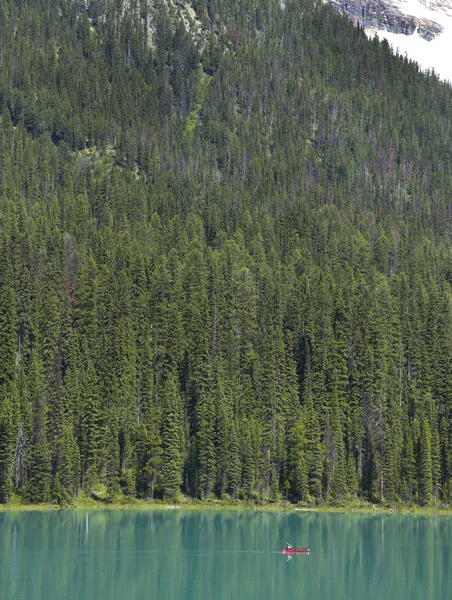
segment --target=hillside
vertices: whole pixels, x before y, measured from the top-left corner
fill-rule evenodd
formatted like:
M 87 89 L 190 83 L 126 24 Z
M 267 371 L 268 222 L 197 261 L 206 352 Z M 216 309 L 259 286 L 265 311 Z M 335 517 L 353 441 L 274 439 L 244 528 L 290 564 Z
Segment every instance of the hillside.
M 162 2 L 43 0 L 0 0 L 0 501 L 72 503 L 77 495 L 103 491 L 110 501 L 124 496 L 176 500 L 180 493 L 206 500 L 212 497 L 321 502 L 365 498 L 374 502 L 436 504 L 452 499 L 452 335 L 452 135 L 452 89 L 405 58 L 392 56 L 388 43 L 372 40 L 327 6 L 307 0 L 198 1 L 189 6 Z

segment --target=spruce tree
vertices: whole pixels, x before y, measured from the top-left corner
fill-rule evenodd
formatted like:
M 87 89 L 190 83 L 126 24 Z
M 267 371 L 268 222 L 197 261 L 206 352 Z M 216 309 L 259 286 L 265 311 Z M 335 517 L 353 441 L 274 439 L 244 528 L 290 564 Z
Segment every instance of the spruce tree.
M 80 456 L 78 446 L 70 424 L 67 420 L 63 425 L 61 439 L 59 444 L 58 463 L 54 478 L 53 487 L 55 498 L 58 503 L 63 506 L 69 506 L 75 503 L 77 498 L 80 466 Z
M 292 493 L 295 500 L 307 501 L 309 492 L 309 463 L 308 444 L 306 432 L 306 426 L 304 422 L 300 420 L 296 425 L 293 430 L 290 437 L 290 450 L 289 455 L 290 471 L 289 480 L 291 484 Z
M 432 503 L 433 485 L 432 462 L 432 438 L 430 425 L 426 418 L 424 419 L 421 426 L 419 445 L 420 450 L 419 463 L 419 501 L 421 505 L 428 506 Z
M 10 502 L 14 491 L 14 461 L 15 445 L 18 427 L 15 413 L 18 399 L 13 386 L 4 384 L 1 389 L 0 412 L 0 503 L 6 503 Z
M 199 472 L 198 478 L 201 496 L 205 502 L 213 491 L 215 482 L 216 470 L 215 431 L 215 417 L 214 404 L 211 397 L 202 397 L 198 400 L 197 415 L 197 424 L 198 428 L 197 437 Z
M 183 432 L 181 424 L 182 415 L 181 402 L 178 386 L 178 379 L 173 373 L 169 373 L 162 392 L 162 406 L 163 410 L 162 427 L 162 448 L 163 452 L 162 483 L 163 496 L 166 501 L 171 502 L 177 502 L 181 492 L 183 457 L 182 450 L 184 446 Z
M 79 427 L 79 437 L 81 468 L 81 475 L 82 487 L 86 492 L 90 492 L 95 484 L 98 480 L 101 463 L 101 458 L 103 431 L 103 424 L 101 400 L 99 392 L 98 378 L 93 365 L 89 360 L 83 378 L 81 392 L 81 408 L 80 412 L 81 416 L 81 421 Z M 65 443 L 69 444 L 69 438 Z M 69 437 L 69 432 L 65 435 Z
M 434 504 L 436 504 L 441 495 L 441 472 L 440 449 L 440 438 L 439 433 L 437 428 L 435 427 L 432 432 L 431 447 L 432 475 L 432 495 Z

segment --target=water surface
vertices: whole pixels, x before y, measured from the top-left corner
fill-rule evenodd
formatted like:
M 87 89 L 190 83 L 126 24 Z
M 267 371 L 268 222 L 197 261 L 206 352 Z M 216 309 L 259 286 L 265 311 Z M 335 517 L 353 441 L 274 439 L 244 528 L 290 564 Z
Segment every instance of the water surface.
M 0 513 L 0 600 L 254 600 L 286 599 L 333 600 L 417 600 L 452 598 L 452 518 L 391 515 L 375 516 L 337 514 L 204 511 L 176 511 L 120 511 Z M 290 561 L 278 551 L 288 542 L 299 547 L 309 546 L 312 554 L 295 556 Z

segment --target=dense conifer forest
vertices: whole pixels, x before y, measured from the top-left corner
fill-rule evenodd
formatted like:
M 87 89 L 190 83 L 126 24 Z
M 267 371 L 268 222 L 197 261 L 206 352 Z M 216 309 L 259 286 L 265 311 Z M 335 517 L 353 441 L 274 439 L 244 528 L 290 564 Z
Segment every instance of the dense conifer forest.
M 176 501 L 182 494 L 203 500 L 212 498 L 321 503 L 364 499 L 374 502 L 432 505 L 452 501 L 452 89 L 405 58 L 392 55 L 388 45 L 371 39 L 319 1 L 307 0 L 193 0 L 192 8 L 162 0 L 0 0 L 0 501 L 73 503 L 79 495 L 100 494 L 112 501 L 127 497 Z

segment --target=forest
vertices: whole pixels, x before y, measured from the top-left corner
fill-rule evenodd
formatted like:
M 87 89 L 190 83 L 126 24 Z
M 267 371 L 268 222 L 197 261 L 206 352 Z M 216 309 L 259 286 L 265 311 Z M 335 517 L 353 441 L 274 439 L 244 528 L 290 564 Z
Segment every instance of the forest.
M 160 0 L 0 0 L 0 502 L 73 504 L 81 497 L 100 497 L 109 502 L 130 498 L 176 502 L 182 497 L 257 502 L 341 503 L 359 499 L 390 505 L 448 505 L 452 500 L 452 87 L 366 34 L 318 0 L 193 0 L 191 6 Z

